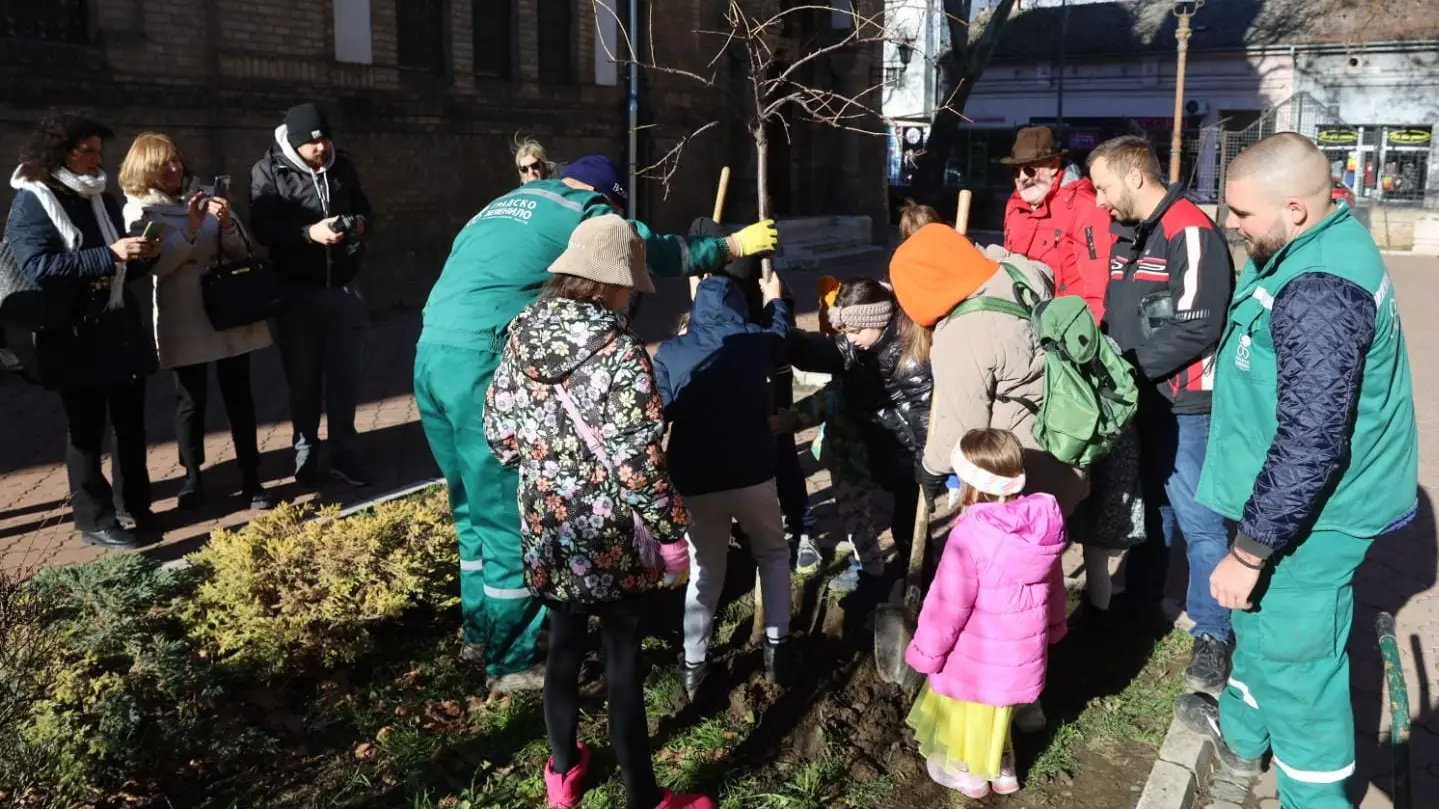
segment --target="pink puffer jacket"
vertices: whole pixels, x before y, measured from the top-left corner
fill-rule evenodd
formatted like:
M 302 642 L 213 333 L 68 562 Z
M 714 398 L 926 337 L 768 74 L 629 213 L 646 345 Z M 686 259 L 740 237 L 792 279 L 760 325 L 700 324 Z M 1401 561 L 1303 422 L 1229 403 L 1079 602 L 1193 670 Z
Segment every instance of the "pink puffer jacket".
M 927 675 L 930 687 L 936 692 L 950 698 L 996 706 L 1014 705 L 1036 701 L 1043 687 L 1049 645 L 1063 637 L 1066 629 L 1066 598 L 1059 561 L 1065 542 L 1064 520 L 1055 497 L 1040 492 L 1006 503 L 977 504 L 968 508 L 953 529 L 919 617 L 917 630 L 905 659 L 916 670 Z

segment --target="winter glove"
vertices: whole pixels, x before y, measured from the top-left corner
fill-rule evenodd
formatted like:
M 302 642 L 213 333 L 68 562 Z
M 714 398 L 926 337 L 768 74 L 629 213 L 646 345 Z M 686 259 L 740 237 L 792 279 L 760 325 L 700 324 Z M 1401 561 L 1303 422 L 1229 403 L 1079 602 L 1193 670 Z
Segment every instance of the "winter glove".
M 732 257 L 745 257 L 774 251 L 778 245 L 778 231 L 773 219 L 766 219 L 741 229 L 729 237 L 733 247 L 738 249 L 732 253 Z
M 673 587 L 686 582 L 688 578 L 689 568 L 689 542 L 685 539 L 677 542 L 666 544 L 660 544 L 659 548 L 661 557 L 664 563 L 665 571 L 663 582 L 666 587 Z
M 928 509 L 932 513 L 935 509 L 935 499 L 946 491 L 948 474 L 934 473 L 926 469 L 921 462 L 916 460 L 916 482 L 920 488 Z

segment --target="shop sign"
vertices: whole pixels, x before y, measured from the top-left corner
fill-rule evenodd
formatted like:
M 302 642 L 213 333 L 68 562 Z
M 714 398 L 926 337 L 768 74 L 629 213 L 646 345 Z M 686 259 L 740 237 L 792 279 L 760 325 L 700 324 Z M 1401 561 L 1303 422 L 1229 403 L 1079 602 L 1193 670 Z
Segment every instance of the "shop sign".
M 1386 131 L 1386 140 L 1388 145 L 1395 146 L 1416 146 L 1430 144 L 1432 137 L 1431 130 L 1414 128 L 1405 129 L 1390 129 Z
M 1353 127 L 1319 127 L 1315 139 L 1320 146 L 1335 146 L 1350 145 L 1358 143 L 1359 137 L 1357 129 Z

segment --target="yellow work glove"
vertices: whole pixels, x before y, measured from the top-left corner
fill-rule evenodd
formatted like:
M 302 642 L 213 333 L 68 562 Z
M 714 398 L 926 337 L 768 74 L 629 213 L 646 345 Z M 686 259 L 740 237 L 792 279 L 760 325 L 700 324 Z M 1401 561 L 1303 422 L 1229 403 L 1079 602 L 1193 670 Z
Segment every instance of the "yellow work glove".
M 737 247 L 737 252 L 733 257 L 745 257 L 774 251 L 778 245 L 778 233 L 776 225 L 773 219 L 766 219 L 746 227 L 731 235 L 733 247 Z

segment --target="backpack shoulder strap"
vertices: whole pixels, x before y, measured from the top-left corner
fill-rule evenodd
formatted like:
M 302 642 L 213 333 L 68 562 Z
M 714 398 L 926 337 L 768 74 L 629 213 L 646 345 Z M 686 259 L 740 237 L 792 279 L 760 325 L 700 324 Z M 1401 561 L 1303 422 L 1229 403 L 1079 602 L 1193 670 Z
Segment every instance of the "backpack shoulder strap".
M 945 319 L 952 319 L 973 312 L 983 311 L 1009 315 L 1027 321 L 1030 317 L 1030 313 L 1022 306 L 1013 302 L 992 297 L 982 297 L 969 298 L 955 308 Z

